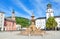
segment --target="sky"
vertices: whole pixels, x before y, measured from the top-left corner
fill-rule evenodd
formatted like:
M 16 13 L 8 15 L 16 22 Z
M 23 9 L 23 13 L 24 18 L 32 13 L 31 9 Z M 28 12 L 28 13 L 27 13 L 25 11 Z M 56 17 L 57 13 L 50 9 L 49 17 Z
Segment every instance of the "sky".
M 52 7 L 52 8 L 54 11 L 54 15 L 56 16 L 60 16 L 60 0 L 0 0 L 0 12 L 4 12 L 5 13 L 5 17 L 8 17 L 12 15 L 13 8 L 15 11 L 15 16 L 22 17 L 24 17 L 30 19 L 30 17 L 32 14 L 33 12 L 35 16 L 35 18 L 41 17 L 45 17 L 46 15 L 47 4 L 50 3 L 51 3 Z

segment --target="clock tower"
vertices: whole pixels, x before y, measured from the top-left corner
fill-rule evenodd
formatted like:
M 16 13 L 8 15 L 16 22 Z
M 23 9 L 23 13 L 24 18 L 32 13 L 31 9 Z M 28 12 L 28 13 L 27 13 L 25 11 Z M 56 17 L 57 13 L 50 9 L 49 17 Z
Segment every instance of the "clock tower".
M 51 16 L 51 17 L 55 16 L 53 14 L 54 12 L 52 8 L 52 6 L 49 2 L 49 4 L 47 4 L 46 16 L 46 20 L 47 19 Z

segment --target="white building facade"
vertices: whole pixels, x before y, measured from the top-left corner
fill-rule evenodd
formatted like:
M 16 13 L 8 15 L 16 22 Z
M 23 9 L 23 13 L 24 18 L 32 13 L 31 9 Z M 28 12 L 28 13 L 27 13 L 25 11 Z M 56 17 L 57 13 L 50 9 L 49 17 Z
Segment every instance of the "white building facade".
M 60 16 L 55 16 L 55 19 L 58 24 L 57 27 L 60 28 Z
M 4 29 L 4 12 L 0 12 L 0 30 L 3 31 Z
M 35 23 L 37 28 L 39 28 L 44 29 L 45 27 L 45 21 L 46 21 L 45 17 L 41 18 L 36 19 Z
M 20 30 L 21 29 L 21 25 L 19 24 L 17 24 L 16 27 L 17 30 Z
M 46 27 L 46 21 L 50 16 L 55 17 L 56 22 L 58 23 L 57 27 L 60 28 L 60 16 L 54 16 L 54 12 L 52 8 L 52 6 L 53 5 L 49 4 L 48 3 L 46 13 L 46 17 L 40 17 L 35 20 L 36 27 L 39 28 L 40 26 L 41 29 L 45 29 Z

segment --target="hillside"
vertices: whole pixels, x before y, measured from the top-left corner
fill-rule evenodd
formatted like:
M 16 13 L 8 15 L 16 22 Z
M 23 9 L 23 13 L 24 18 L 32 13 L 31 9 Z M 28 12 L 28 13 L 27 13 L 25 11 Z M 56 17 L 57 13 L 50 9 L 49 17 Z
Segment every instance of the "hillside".
M 31 23 L 31 21 L 29 19 L 21 17 L 16 17 L 16 23 L 21 25 L 23 27 L 28 27 Z

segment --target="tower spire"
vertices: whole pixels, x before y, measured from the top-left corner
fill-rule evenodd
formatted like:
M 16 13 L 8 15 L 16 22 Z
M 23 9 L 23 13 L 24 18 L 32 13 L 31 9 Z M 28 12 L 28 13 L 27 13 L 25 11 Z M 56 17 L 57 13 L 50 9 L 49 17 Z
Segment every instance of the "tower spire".
M 47 9 L 52 8 L 52 6 L 50 2 L 47 4 Z
M 15 12 L 13 8 L 12 13 L 12 20 L 16 21 L 15 20 Z

